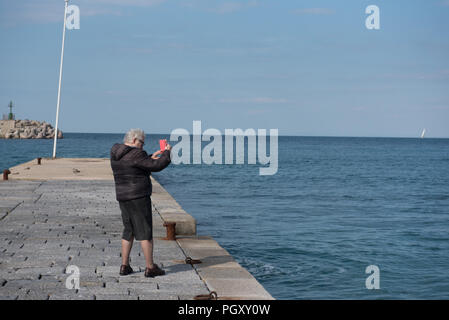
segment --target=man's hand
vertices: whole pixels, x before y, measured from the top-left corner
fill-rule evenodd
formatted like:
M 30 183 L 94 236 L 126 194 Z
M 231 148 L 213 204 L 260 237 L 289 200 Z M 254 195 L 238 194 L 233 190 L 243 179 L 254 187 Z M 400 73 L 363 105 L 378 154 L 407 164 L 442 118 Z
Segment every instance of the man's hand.
M 165 150 L 160 150 L 157 151 L 152 154 L 151 158 L 154 159 L 158 159 L 161 154 L 166 150 L 167 150 L 170 151 L 171 151 L 172 147 L 167 142 L 165 149 Z
M 172 148 L 171 145 L 170 146 L 167 142 L 165 150 L 171 151 Z
M 153 159 L 157 159 L 160 157 L 157 157 L 163 153 L 163 151 L 159 150 L 155 152 L 154 152 L 151 157 Z

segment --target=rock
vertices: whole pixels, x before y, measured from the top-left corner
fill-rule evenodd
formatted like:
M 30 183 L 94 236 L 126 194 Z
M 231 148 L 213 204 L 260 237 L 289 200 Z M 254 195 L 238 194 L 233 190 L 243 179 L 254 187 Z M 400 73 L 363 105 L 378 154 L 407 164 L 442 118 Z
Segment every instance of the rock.
M 24 132 L 20 132 L 19 137 L 21 139 L 29 139 L 31 136 L 29 132 L 28 134 L 25 130 Z

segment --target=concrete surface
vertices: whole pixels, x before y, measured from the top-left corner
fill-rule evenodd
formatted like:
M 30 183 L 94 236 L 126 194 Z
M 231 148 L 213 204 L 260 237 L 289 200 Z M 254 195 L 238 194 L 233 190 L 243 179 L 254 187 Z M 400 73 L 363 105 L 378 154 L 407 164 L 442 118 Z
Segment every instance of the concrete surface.
M 136 273 L 126 276 L 119 276 L 122 223 L 108 159 L 43 159 L 40 167 L 35 160 L 10 169 L 13 173 L 8 181 L 0 181 L 0 299 L 105 299 L 109 300 L 135 299 L 189 299 L 215 291 L 220 299 L 273 299 L 249 272 L 240 266 L 226 250 L 210 237 L 196 235 L 196 221 L 153 179 L 153 195 L 154 261 L 167 271 L 165 277 L 145 278 L 143 274 L 145 263 L 139 242 L 135 241 L 131 255 L 131 265 Z M 67 279 L 74 275 L 66 273 L 68 267 L 74 265 L 79 269 L 80 289 L 70 289 L 66 287 Z M 176 221 L 177 241 L 162 240 L 167 234 L 163 221 Z M 202 260 L 201 264 L 187 265 L 185 261 L 187 256 Z M 81 172 L 71 172 L 74 167 Z

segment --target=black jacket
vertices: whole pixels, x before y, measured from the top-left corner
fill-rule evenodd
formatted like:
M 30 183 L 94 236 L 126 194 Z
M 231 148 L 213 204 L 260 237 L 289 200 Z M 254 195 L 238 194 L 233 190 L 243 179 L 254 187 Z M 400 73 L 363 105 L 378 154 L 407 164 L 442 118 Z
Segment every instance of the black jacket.
M 151 195 L 152 191 L 152 186 L 150 176 L 151 172 L 157 172 L 162 170 L 170 164 L 170 151 L 167 150 L 162 153 L 159 159 L 153 159 L 143 150 L 135 147 L 131 147 L 124 144 L 115 144 L 111 149 L 110 157 L 111 161 L 111 165 L 114 177 L 116 190 L 116 200 L 123 201 L 131 200 Z

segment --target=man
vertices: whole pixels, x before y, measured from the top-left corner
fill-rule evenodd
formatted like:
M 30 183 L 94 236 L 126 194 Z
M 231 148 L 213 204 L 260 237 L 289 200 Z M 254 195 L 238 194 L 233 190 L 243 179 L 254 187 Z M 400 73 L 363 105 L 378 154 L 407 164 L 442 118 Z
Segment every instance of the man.
M 124 138 L 124 144 L 115 144 L 111 149 L 111 165 L 114 177 L 116 190 L 116 198 L 119 202 L 124 228 L 122 239 L 122 264 L 120 270 L 120 275 L 127 275 L 133 272 L 129 264 L 129 256 L 133 243 L 134 238 L 141 242 L 141 246 L 145 257 L 146 263 L 145 277 L 153 277 L 162 275 L 166 272 L 153 262 L 152 206 L 150 196 L 152 192 L 152 187 L 150 178 L 151 172 L 157 172 L 162 170 L 170 164 L 170 155 L 171 147 L 168 143 L 165 150 L 160 150 L 149 156 L 143 149 L 145 141 L 145 135 L 142 129 L 131 129 L 126 134 Z

